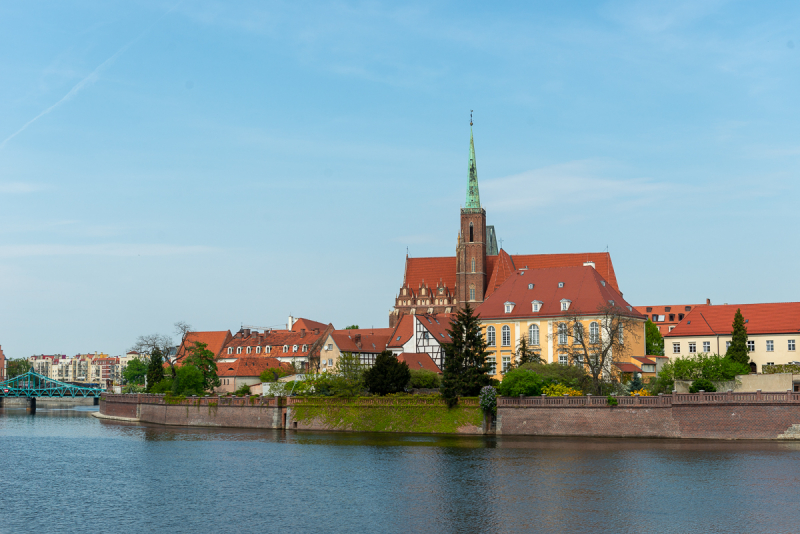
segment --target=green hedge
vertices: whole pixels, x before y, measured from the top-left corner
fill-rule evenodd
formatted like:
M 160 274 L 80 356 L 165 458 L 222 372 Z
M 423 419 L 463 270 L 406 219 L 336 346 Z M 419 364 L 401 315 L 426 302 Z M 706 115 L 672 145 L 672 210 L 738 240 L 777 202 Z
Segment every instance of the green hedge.
M 783 364 L 781 365 L 771 365 L 773 366 L 763 365 L 762 368 L 762 374 L 774 374 L 785 373 L 800 374 L 800 365 L 788 364 Z

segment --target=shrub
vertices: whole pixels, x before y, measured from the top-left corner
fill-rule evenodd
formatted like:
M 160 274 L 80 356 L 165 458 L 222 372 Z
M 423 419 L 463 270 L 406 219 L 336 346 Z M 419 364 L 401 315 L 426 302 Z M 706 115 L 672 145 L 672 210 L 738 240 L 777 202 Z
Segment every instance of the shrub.
M 134 384 L 129 384 L 131 385 L 127 385 L 122 388 L 122 393 L 128 394 L 133 393 L 144 393 L 146 389 L 142 386 Z
M 176 369 L 176 375 L 172 385 L 172 395 L 183 395 L 187 396 L 194 395 L 202 395 L 205 388 L 205 379 L 201 370 L 193 365 L 182 365 Z
M 481 390 L 479 397 L 479 402 L 480 406 L 484 412 L 491 412 L 496 414 L 497 400 L 496 402 L 497 393 L 496 389 L 491 386 L 484 386 Z
M 171 378 L 166 378 L 149 388 L 149 393 L 156 394 L 160 394 L 171 393 L 172 389 L 173 381 Z
M 546 395 L 551 397 L 564 396 L 565 394 L 569 396 L 581 396 L 582 392 L 576 389 L 560 384 L 551 384 L 542 388 L 542 393 Z
M 410 385 L 412 388 L 427 389 L 435 389 L 440 387 L 441 383 L 441 376 L 437 373 L 422 369 L 417 369 L 415 370 L 410 370 Z
M 631 396 L 639 395 L 640 396 L 651 396 L 650 392 L 647 389 L 644 388 L 637 390 L 632 390 L 630 393 Z
M 729 358 L 714 354 L 701 353 L 693 357 L 678 358 L 665 364 L 657 376 L 650 381 L 648 388 L 651 394 L 668 393 L 674 389 L 674 380 L 696 380 L 703 379 L 711 381 L 727 381 L 734 380 L 737 375 L 749 374 L 750 370 L 749 365 L 739 363 Z
M 616 406 L 618 405 L 618 401 L 614 396 L 610 395 L 608 395 L 607 400 L 609 406 Z
M 542 378 L 545 383 L 556 383 L 585 392 L 591 388 L 591 378 L 582 366 L 562 365 L 558 363 L 545 364 L 529 363 L 520 366 L 519 369 L 529 370 L 534 372 Z
M 245 384 L 244 384 L 238 388 L 234 393 L 235 396 L 241 396 L 250 395 L 250 386 Z
M 364 373 L 363 379 L 366 386 L 370 392 L 380 395 L 384 395 L 403 391 L 405 387 L 409 382 L 411 377 L 409 368 L 407 363 L 399 361 L 390 351 L 385 350 L 376 357 L 374 365 Z
M 517 396 L 521 395 L 530 396 L 536 396 L 541 394 L 545 383 L 542 377 L 536 373 L 527 369 L 519 368 L 506 373 L 498 389 L 499 393 L 504 396 Z
M 279 378 L 292 374 L 287 369 L 281 368 L 267 368 L 260 374 L 260 378 L 261 382 L 277 382 Z
M 697 393 L 701 390 L 708 392 L 716 392 L 716 388 L 712 382 L 704 378 L 702 378 L 694 381 L 689 389 L 689 393 Z

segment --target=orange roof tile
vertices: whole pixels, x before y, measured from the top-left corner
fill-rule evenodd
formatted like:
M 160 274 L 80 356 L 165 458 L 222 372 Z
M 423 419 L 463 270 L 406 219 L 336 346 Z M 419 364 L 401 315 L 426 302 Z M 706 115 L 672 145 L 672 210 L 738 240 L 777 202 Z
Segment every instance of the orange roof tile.
M 768 303 L 733 305 L 699 305 L 686 315 L 683 321 L 670 332 L 666 333 L 663 337 L 710 335 L 728 335 L 732 333 L 732 324 L 737 309 L 741 309 L 748 334 L 800 333 L 800 302 L 785 302 L 781 303 Z
M 220 377 L 258 377 L 265 370 L 269 368 L 282 368 L 286 370 L 292 370 L 291 365 L 280 362 L 277 358 L 259 357 L 246 357 L 239 358 L 232 362 L 217 362 L 217 375 Z
M 406 363 L 411 370 L 425 370 L 441 374 L 441 371 L 432 359 L 427 353 L 408 353 L 404 352 L 397 356 L 398 360 Z
M 337 330 L 330 334 L 340 351 L 356 353 L 379 353 L 386 349 L 390 338 L 390 334 L 361 334 L 355 333 L 351 330 Z
M 484 298 L 488 297 L 492 293 L 516 270 L 513 259 L 501 248 L 495 261 L 491 276 L 487 286 Z
M 231 334 L 229 330 L 227 331 L 211 331 L 191 332 L 187 333 L 185 338 L 177 353 L 177 360 L 179 361 L 183 359 L 195 342 L 204 343 L 207 345 L 207 349 L 214 353 L 218 357 L 224 346 L 231 338 Z
M 413 315 L 403 315 L 391 334 L 390 335 L 390 340 L 387 347 L 392 348 L 392 347 L 397 348 L 401 347 L 411 339 L 413 332 Z

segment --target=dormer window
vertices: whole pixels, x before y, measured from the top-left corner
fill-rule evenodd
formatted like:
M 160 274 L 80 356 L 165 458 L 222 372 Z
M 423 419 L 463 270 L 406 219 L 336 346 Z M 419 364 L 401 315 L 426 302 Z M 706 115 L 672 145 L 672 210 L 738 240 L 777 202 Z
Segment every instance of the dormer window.
M 302 351 L 305 352 L 309 351 L 308 350 L 307 346 L 305 343 L 302 347 Z
M 600 282 L 603 287 L 605 287 L 606 286 L 606 282 L 604 280 L 600 280 L 602 281 Z
M 534 284 L 530 283 L 532 284 L 528 284 L 528 289 L 531 290 L 534 288 Z
M 541 301 L 535 300 L 533 301 L 532 302 L 532 311 L 535 312 L 539 312 L 543 303 Z
M 242 352 L 242 347 L 237 347 L 236 352 L 237 354 L 241 354 Z
M 567 299 L 563 299 L 559 302 L 561 302 L 561 311 L 568 311 L 571 303 L 571 301 Z
M 229 354 L 233 354 L 233 349 L 232 347 L 228 347 L 227 352 Z
M 283 352 L 288 352 L 289 350 L 289 349 L 288 345 L 284 345 L 283 348 Z
M 612 307 L 613 305 L 614 307 L 615 303 L 614 300 L 610 300 L 608 301 Z
M 564 286 L 564 282 L 559 282 L 558 285 L 559 288 L 563 288 Z
M 246 353 L 249 354 L 250 354 L 252 349 L 251 348 L 249 345 L 246 349 Z
M 293 345 L 293 349 L 292 352 L 297 352 L 298 346 L 299 345 Z
M 261 348 L 262 347 L 258 346 L 256 348 L 256 353 L 259 354 L 260 354 L 261 350 Z
M 515 303 L 511 302 L 506 302 L 504 305 L 505 309 L 505 313 L 511 313 L 513 310 L 515 306 Z
M 271 346 L 267 345 L 266 347 L 265 345 L 265 353 L 270 353 L 271 351 Z

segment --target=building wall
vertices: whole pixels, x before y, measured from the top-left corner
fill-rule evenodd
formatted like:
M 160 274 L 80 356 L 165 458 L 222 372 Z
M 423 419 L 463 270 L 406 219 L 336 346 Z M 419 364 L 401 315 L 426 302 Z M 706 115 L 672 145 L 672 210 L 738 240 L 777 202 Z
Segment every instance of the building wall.
M 800 354 L 797 347 L 800 342 L 800 332 L 793 334 L 748 334 L 748 340 L 754 342 L 754 350 L 749 354 L 752 361 L 756 363 L 758 372 L 761 372 L 764 365 L 771 363 L 778 365 L 800 360 Z M 699 353 L 708 352 L 723 355 L 727 352 L 726 343 L 731 341 L 731 334 L 714 336 L 675 336 L 665 337 L 665 356 L 672 358 L 692 356 Z M 773 351 L 767 351 L 767 341 L 773 341 Z M 795 350 L 789 350 L 789 340 L 794 340 Z M 704 341 L 710 345 L 710 351 L 703 351 Z M 690 352 L 690 343 L 695 343 L 695 352 Z M 675 352 L 672 346 L 677 343 L 679 352 Z

